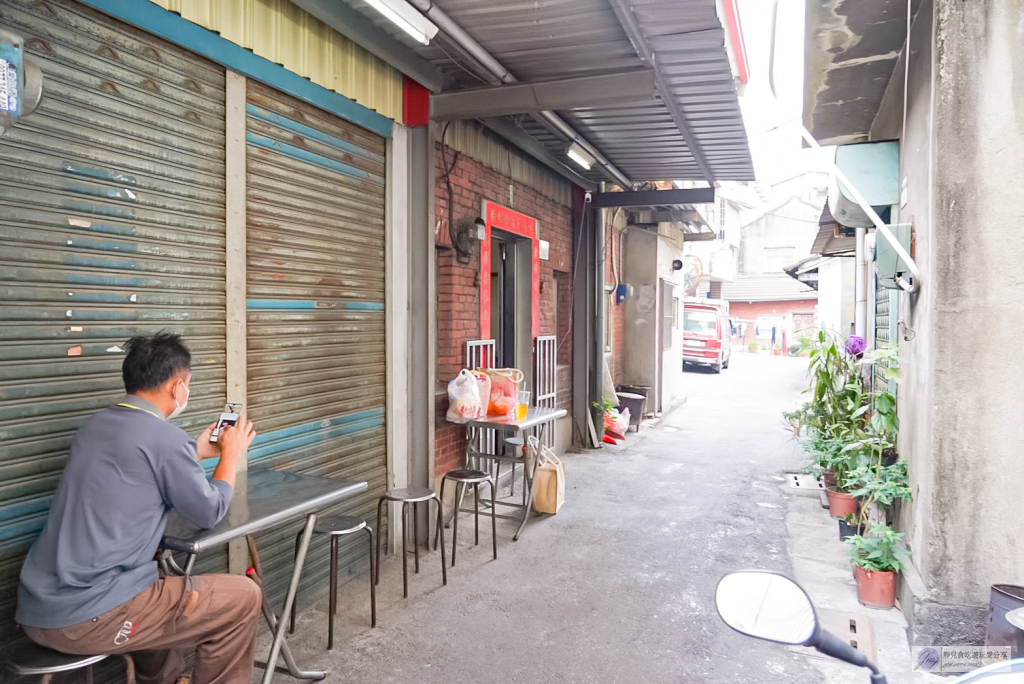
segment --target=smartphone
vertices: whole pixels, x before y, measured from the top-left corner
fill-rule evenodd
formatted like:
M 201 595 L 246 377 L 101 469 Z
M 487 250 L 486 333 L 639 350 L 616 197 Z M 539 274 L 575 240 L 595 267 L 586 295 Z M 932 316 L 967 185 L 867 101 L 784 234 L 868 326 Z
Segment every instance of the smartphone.
M 213 444 L 217 442 L 221 428 L 227 425 L 236 425 L 239 419 L 241 413 L 242 405 L 238 404 L 227 404 L 218 419 L 211 435 L 210 440 Z

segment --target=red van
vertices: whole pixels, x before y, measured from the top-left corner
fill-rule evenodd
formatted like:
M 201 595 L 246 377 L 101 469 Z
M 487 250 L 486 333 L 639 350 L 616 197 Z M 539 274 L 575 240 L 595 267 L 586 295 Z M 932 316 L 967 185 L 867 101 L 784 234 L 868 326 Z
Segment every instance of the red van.
M 714 373 L 720 373 L 723 368 L 728 368 L 731 355 L 731 323 L 726 312 L 721 308 L 711 305 L 684 303 L 683 335 L 683 365 L 692 364 L 710 367 Z

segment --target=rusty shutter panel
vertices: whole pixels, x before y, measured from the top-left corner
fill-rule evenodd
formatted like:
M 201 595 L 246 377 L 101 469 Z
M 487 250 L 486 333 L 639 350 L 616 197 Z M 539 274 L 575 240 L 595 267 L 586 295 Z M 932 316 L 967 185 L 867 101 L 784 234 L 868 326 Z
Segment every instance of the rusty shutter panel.
M 247 222 L 248 392 L 249 412 L 260 432 L 249 453 L 249 468 L 266 467 L 369 482 L 369 490 L 337 509 L 361 517 L 375 527 L 376 504 L 386 482 L 384 270 L 385 140 L 377 135 L 250 80 L 247 97 Z M 259 537 L 261 553 L 274 562 L 264 562 L 268 591 L 275 601 L 282 596 L 289 576 L 297 523 Z M 316 537 L 303 577 L 299 600 L 305 605 L 327 589 L 327 538 Z M 343 539 L 339 559 L 340 574 L 352 575 L 368 566 L 365 536 Z
M 0 22 L 23 36 L 46 77 L 41 105 L 0 140 L 0 445 L 0 643 L 12 634 L 17 579 L 24 554 L 41 530 L 75 430 L 90 415 L 123 394 L 120 347 L 131 335 L 168 330 L 183 334 L 194 354 L 190 407 L 177 423 L 194 435 L 225 403 L 224 70 L 168 44 L 69 1 L 0 0 Z M 222 552 L 202 559 L 204 568 L 224 568 Z

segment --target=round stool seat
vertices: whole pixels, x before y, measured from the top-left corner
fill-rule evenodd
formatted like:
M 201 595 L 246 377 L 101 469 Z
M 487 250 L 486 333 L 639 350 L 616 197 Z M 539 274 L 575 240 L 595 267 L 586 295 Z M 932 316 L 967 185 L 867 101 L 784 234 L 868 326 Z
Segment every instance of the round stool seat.
M 432 489 L 424 487 L 406 487 L 404 488 L 398 488 L 387 491 L 382 498 L 393 501 L 415 503 L 430 500 L 436 498 L 436 494 Z
M 482 471 L 470 469 L 457 469 L 447 472 L 444 476 L 446 479 L 461 483 L 474 484 L 492 481 L 491 475 Z
M 524 446 L 526 441 L 521 437 L 509 437 L 504 439 L 504 443 L 518 446 Z
M 333 514 L 317 518 L 314 530 L 314 532 L 319 534 L 342 535 L 350 534 L 366 528 L 367 524 L 363 519 L 358 517 L 338 514 Z
M 31 643 L 18 649 L 16 655 L 8 662 L 8 666 L 15 675 L 22 676 L 31 676 L 51 674 L 71 671 L 87 667 L 106 659 L 108 655 L 76 655 L 66 654 Z

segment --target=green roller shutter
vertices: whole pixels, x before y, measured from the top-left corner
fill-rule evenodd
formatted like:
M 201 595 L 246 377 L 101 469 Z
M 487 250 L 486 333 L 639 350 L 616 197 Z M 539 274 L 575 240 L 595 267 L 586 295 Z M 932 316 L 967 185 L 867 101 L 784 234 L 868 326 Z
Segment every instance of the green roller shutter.
M 12 634 L 17 578 L 24 555 L 43 525 L 76 428 L 89 416 L 122 394 L 120 347 L 130 335 L 168 330 L 183 334 L 194 353 L 191 401 L 179 424 L 194 435 L 225 403 L 224 70 L 169 44 L 69 1 L 0 0 L 0 24 L 26 37 L 28 51 L 39 63 L 46 78 L 41 106 L 0 139 L 0 505 L 0 644 Z M 203 569 L 224 567 L 223 552 L 203 559 Z
M 249 467 L 269 467 L 325 476 L 369 481 L 369 491 L 342 505 L 343 512 L 362 516 L 375 526 L 376 503 L 386 482 L 384 266 L 385 234 L 385 140 L 379 136 L 250 80 L 247 98 L 247 203 L 248 391 L 249 413 L 261 433 L 250 450 Z M 269 592 L 276 599 L 282 596 L 291 568 L 296 524 L 260 536 L 259 540 Z M 304 604 L 327 589 L 327 540 L 317 538 L 311 550 L 299 600 Z M 345 541 L 339 563 L 342 573 L 354 573 L 367 566 L 366 539 L 361 535 Z

